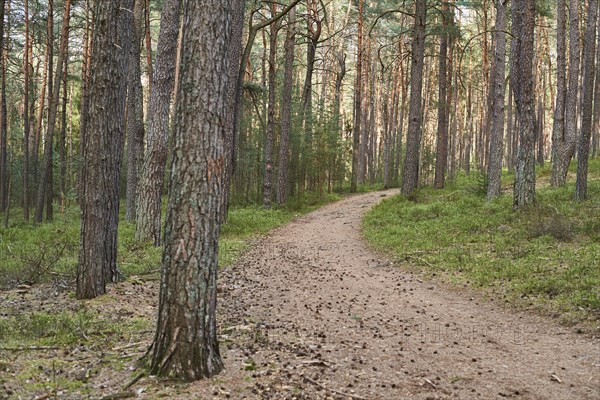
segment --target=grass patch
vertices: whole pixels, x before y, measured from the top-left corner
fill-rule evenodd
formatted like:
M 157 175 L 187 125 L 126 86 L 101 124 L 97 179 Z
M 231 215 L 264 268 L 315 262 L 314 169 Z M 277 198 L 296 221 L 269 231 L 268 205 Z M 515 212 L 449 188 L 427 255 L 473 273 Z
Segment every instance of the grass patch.
M 12 288 L 22 284 L 32 285 L 37 283 L 52 282 L 67 287 L 75 278 L 79 246 L 79 209 L 73 206 L 65 209 L 63 213 L 56 213 L 54 221 L 34 226 L 22 219 L 20 210 L 14 209 L 11 214 L 10 227 L 0 227 L 0 289 Z M 219 256 L 220 266 L 231 265 L 249 245 L 252 238 L 263 235 L 272 229 L 288 222 L 297 216 L 313 210 L 323 205 L 340 199 L 341 195 L 335 194 L 304 193 L 301 197 L 291 198 L 289 206 L 267 210 L 257 205 L 235 206 L 230 209 L 228 221 L 222 228 Z M 158 271 L 161 265 L 162 247 L 155 247 L 150 243 L 141 243 L 135 239 L 135 224 L 125 221 L 123 214 L 119 223 L 118 242 L 118 265 L 125 277 L 144 275 Z
M 489 203 L 481 190 L 481 178 L 460 178 L 444 190 L 422 189 L 409 198 L 397 196 L 385 200 L 368 213 L 363 223 L 364 235 L 374 247 L 408 263 L 414 268 L 431 275 L 442 276 L 454 283 L 468 284 L 511 302 L 537 307 L 550 313 L 560 315 L 567 321 L 596 320 L 600 319 L 600 204 L 597 199 L 600 194 L 600 162 L 596 159 L 590 164 L 589 201 L 578 203 L 573 201 L 574 181 L 567 188 L 553 189 L 546 186 L 538 189 L 538 205 L 523 211 L 513 211 L 512 197 L 509 193 Z M 540 171 L 545 177 L 548 173 L 547 168 Z M 503 182 L 510 184 L 506 177 Z
M 97 312 L 83 308 L 77 311 L 32 312 L 0 319 L 0 341 L 4 347 L 53 346 L 60 347 L 102 342 L 104 345 L 108 341 L 114 341 L 126 334 L 133 334 L 149 327 L 149 321 L 142 318 L 111 319 L 101 315 Z

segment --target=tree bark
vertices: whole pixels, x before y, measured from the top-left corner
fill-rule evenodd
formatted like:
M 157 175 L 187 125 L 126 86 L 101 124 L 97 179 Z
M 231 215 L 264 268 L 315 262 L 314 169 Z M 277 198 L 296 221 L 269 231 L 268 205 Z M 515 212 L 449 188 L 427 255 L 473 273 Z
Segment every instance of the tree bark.
M 513 58 L 514 68 L 512 72 L 511 83 L 514 89 L 518 124 L 519 128 L 519 146 L 517 160 L 514 193 L 514 207 L 521 208 L 535 203 L 535 115 L 533 77 L 534 32 L 535 20 L 535 2 L 528 0 L 513 0 L 512 16 L 513 20 L 513 34 L 515 41 Z
M 6 98 L 6 83 L 7 53 L 5 50 L 8 40 L 8 29 L 5 30 L 5 24 L 4 22 L 6 5 L 4 0 L 0 0 L 0 5 L 0 55 L 0 130 L 0 211 L 3 212 L 7 209 L 8 185 L 8 180 L 9 176 L 8 172 L 7 151 L 7 132 L 8 128 Z M 7 16 L 10 13 L 6 12 Z
M 363 27 L 364 5 L 364 0 L 359 0 L 358 32 L 357 45 L 357 53 L 356 74 L 354 92 L 354 112 L 353 135 L 352 158 L 351 185 L 351 192 L 354 193 L 358 190 L 358 184 L 360 177 L 360 160 L 362 105 L 362 96 L 363 50 Z
M 594 109 L 592 133 L 592 142 L 591 157 L 595 158 L 600 150 L 600 51 L 597 51 L 595 87 L 594 102 Z M 600 29 L 598 29 L 598 42 L 600 45 Z
M 52 91 L 49 94 L 48 125 L 45 137 L 43 167 L 38 186 L 36 206 L 34 218 L 34 223 L 37 224 L 41 223 L 43 218 L 44 204 L 46 202 L 46 217 L 48 221 L 52 220 L 52 199 L 53 195 L 52 191 L 53 141 L 60 96 L 64 63 L 67 55 L 67 50 L 69 35 L 69 31 L 71 0 L 66 0 L 64 6 L 63 23 L 61 33 L 60 45 L 58 55 L 56 73 L 53 79 Z M 52 76 L 52 68 L 49 67 L 49 76 Z M 49 88 L 52 86 L 52 82 L 49 82 Z
M 281 107 L 281 125 L 280 140 L 279 163 L 277 191 L 277 202 L 280 206 L 286 203 L 289 190 L 288 183 L 289 149 L 289 144 L 292 120 L 293 73 L 294 65 L 295 41 L 296 30 L 295 25 L 295 7 L 288 14 L 286 41 L 284 46 L 285 50 L 285 57 L 284 76 Z
M 59 142 L 59 158 L 60 180 L 61 209 L 63 213 L 66 199 L 67 187 L 66 177 L 67 169 L 66 139 L 67 127 L 67 117 L 68 95 L 68 72 L 69 64 L 68 45 L 67 45 L 65 57 L 64 59 L 62 80 L 62 97 L 61 120 L 61 128 Z
M 129 57 L 130 55 L 133 0 L 104 0 L 96 4 L 96 27 L 94 31 L 89 98 L 89 109 L 88 134 L 85 142 L 83 166 L 81 176 L 82 189 L 80 202 L 81 208 L 81 221 L 79 259 L 77 271 L 77 283 L 76 298 L 81 299 L 93 298 L 105 293 L 107 284 L 121 278 L 116 264 L 117 254 L 117 241 L 119 206 L 119 192 L 120 172 L 123 154 L 124 120 Z
M 85 13 L 85 17 L 86 23 L 83 43 L 82 66 L 81 77 L 82 75 L 82 82 L 80 104 L 80 143 L 79 154 L 81 159 L 83 159 L 88 122 L 89 110 L 89 85 L 91 74 L 90 64 L 91 66 L 92 43 L 93 21 L 93 17 L 90 15 L 92 7 L 89 2 L 89 0 L 86 0 Z M 78 199 L 78 204 L 81 197 L 81 190 L 82 186 L 81 177 L 81 173 L 78 173 L 77 193 Z
M 437 133 L 436 156 L 434 187 L 441 190 L 445 184 L 445 178 L 448 159 L 448 127 L 447 112 L 448 108 L 447 97 L 448 81 L 447 83 L 448 73 L 447 68 L 448 46 L 448 20 L 449 6 L 447 1 L 444 1 L 442 6 L 443 16 L 442 14 L 443 24 L 440 42 L 439 59 L 438 84 L 438 120 Z
M 576 184 L 575 199 L 579 201 L 584 201 L 587 197 L 587 189 L 588 167 L 592 129 L 592 120 L 594 89 L 595 69 L 594 63 L 596 54 L 596 34 L 598 7 L 598 0 L 590 0 L 588 7 L 588 17 L 587 28 L 584 40 L 584 50 L 583 55 L 584 59 L 583 92 L 581 115 L 581 132 L 578 145 L 578 160 Z
M 413 33 L 412 54 L 411 81 L 409 112 L 409 123 L 407 135 L 407 143 L 406 156 L 403 171 L 403 180 L 401 190 L 403 194 L 410 195 L 417 189 L 419 182 L 420 151 L 422 134 L 422 94 L 425 40 L 426 14 L 426 0 L 416 0 L 416 10 Z
M 226 124 L 229 60 L 227 47 L 230 42 L 232 9 L 232 0 L 209 0 L 201 2 L 185 0 L 184 18 L 187 22 L 183 40 L 181 82 L 176 109 L 171 180 L 161 283 L 157 328 L 152 348 L 151 373 L 176 379 L 193 380 L 210 377 L 220 372 L 223 367 L 218 347 L 216 327 L 216 310 L 218 245 L 222 207 L 223 181 L 225 169 L 224 137 Z
M 265 146 L 264 152 L 265 160 L 263 186 L 263 205 L 267 210 L 271 207 L 273 172 L 273 147 L 275 123 L 275 105 L 276 83 L 276 67 L 277 45 L 277 36 L 280 24 L 278 22 L 270 25 L 269 30 L 270 34 L 269 47 L 268 74 L 268 100 L 267 123 Z M 271 15 L 275 15 L 277 11 L 277 6 L 271 3 Z
M 558 56 L 557 65 L 557 82 L 558 87 L 557 94 L 557 103 L 555 113 L 555 122 L 553 136 L 553 165 L 551 183 L 553 187 L 565 186 L 570 162 L 574 154 L 577 142 L 577 127 L 578 123 L 577 110 L 580 68 L 579 23 L 579 0 L 570 0 L 570 8 L 569 12 L 570 30 L 569 36 L 570 46 L 570 57 L 568 83 L 568 90 L 563 88 L 565 65 L 564 52 L 564 33 L 560 35 L 565 23 L 564 18 L 565 13 L 564 6 L 564 0 L 558 0 L 557 5 L 558 30 L 557 35 L 557 52 Z M 561 130 L 562 116 L 558 114 L 562 112 L 561 101 L 565 101 L 564 122 L 564 134 Z
M 241 109 L 238 103 L 241 99 L 241 89 L 239 86 L 239 74 L 242 69 L 241 63 L 242 55 L 242 39 L 244 28 L 246 0 L 234 0 L 234 8 L 232 26 L 231 42 L 228 48 L 229 66 L 229 87 L 227 91 L 227 104 L 228 110 L 226 120 L 227 126 L 225 134 L 226 171 L 224 181 L 223 211 L 222 216 L 225 222 L 228 211 L 232 180 L 235 169 L 237 146 L 239 131 L 238 117 L 241 113 Z
M 24 78 L 24 89 L 23 112 L 24 132 L 23 155 L 24 159 L 23 164 L 23 216 L 25 221 L 29 221 L 30 216 L 29 167 L 29 146 L 31 126 L 30 122 L 30 96 L 33 86 L 30 82 L 30 77 L 32 72 L 31 61 L 30 57 L 32 44 L 30 40 L 30 28 L 29 5 L 29 0 L 24 0 L 25 36 L 25 43 L 23 72 Z M 4 1 L 0 1 L 0 8 L 2 8 L 0 17 L 3 25 L 3 13 Z M 0 39 L 0 48 L 2 48 L 2 42 Z M 0 38 L 3 33 L 0 29 Z
M 141 0 L 137 0 L 134 7 L 133 14 L 132 41 L 130 54 L 128 84 L 127 105 L 127 170 L 125 219 L 132 222 L 136 220 L 136 207 L 141 167 L 144 160 L 144 137 L 145 133 L 144 124 L 143 95 L 143 91 L 141 79 L 141 49 L 143 14 L 144 6 Z
M 487 175 L 488 179 L 487 195 L 487 199 L 491 200 L 497 197 L 501 194 L 501 182 L 503 158 L 504 138 L 505 106 L 505 79 L 506 37 L 504 31 L 506 28 L 506 8 L 507 0 L 496 0 L 496 25 L 494 34 L 495 50 L 494 75 L 490 89 L 492 93 L 493 102 L 492 107 L 492 120 L 488 167 Z
M 139 184 L 136 219 L 136 238 L 141 241 L 152 241 L 155 246 L 159 246 L 161 242 L 161 219 L 162 203 L 161 196 L 163 191 L 165 171 L 168 151 L 167 146 L 169 134 L 169 117 L 171 101 L 175 84 L 175 70 L 174 65 L 176 61 L 179 30 L 179 23 L 181 12 L 181 0 L 165 0 L 163 7 L 156 56 L 156 68 L 149 103 L 147 149 L 143 165 L 141 178 Z
M 319 17 L 318 12 L 318 5 L 316 0 L 309 0 L 307 17 L 308 33 L 306 64 L 306 71 L 302 94 L 301 104 L 302 104 L 300 119 L 304 129 L 303 155 L 304 159 L 302 164 L 299 182 L 299 190 L 302 191 L 307 180 L 307 168 L 314 165 L 313 132 L 313 80 L 316 58 L 316 53 L 322 31 L 322 21 Z M 314 189 L 310 183 L 308 189 Z

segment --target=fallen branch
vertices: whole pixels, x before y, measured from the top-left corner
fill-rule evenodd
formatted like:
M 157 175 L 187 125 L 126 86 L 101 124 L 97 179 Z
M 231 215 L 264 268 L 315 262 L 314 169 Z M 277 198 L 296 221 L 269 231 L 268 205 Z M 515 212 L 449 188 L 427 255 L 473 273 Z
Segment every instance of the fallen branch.
M 143 377 L 145 376 L 145 372 L 142 372 L 138 374 L 123 387 L 123 390 L 127 390 L 128 389 L 136 383 Z

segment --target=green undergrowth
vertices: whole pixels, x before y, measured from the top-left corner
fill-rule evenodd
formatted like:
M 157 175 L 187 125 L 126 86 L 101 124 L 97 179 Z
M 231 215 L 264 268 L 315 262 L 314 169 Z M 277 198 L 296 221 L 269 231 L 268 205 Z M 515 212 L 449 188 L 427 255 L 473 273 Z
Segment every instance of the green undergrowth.
M 9 228 L 0 227 L 0 289 L 12 288 L 23 284 L 30 285 L 39 283 L 52 282 L 65 286 L 73 283 L 78 259 L 79 241 L 79 209 L 75 206 L 65 208 L 64 212 L 55 211 L 54 221 L 36 226 L 25 222 L 21 216 L 21 210 L 15 208 L 11 213 Z M 253 205 L 231 207 L 227 222 L 222 227 L 219 256 L 220 266 L 230 266 L 250 244 L 254 238 L 265 234 L 272 229 L 288 222 L 299 215 L 341 198 L 338 194 L 305 193 L 302 197 L 290 199 L 289 205 L 281 208 L 275 207 L 269 210 Z M 125 277 L 138 276 L 151 276 L 158 277 L 162 254 L 162 247 L 155 247 L 150 243 L 141 243 L 135 239 L 135 225 L 124 220 L 122 214 L 118 236 L 118 266 Z
M 573 177 L 567 188 L 553 189 L 543 183 L 549 179 L 549 168 L 540 169 L 537 205 L 518 212 L 513 209 L 510 174 L 503 178 L 503 188 L 507 193 L 491 202 L 485 200 L 483 179 L 462 177 L 442 191 L 426 188 L 418 191 L 409 199 L 401 195 L 386 199 L 368 213 L 363 223 L 363 232 L 373 247 L 391 255 L 416 270 L 451 283 L 483 289 L 490 296 L 513 304 L 536 308 L 560 317 L 565 322 L 580 322 L 586 319 L 596 326 L 600 316 L 600 163 L 597 159 L 590 164 L 589 201 L 578 203 L 573 200 L 574 186 Z
M 14 348 L 34 346 L 47 347 L 60 347 L 77 345 L 100 344 L 113 344 L 124 337 L 129 339 L 141 331 L 149 328 L 149 321 L 140 317 L 113 318 L 102 315 L 96 310 L 87 309 L 83 307 L 78 310 L 65 310 L 56 312 L 38 311 L 0 319 L 0 342 L 3 348 Z

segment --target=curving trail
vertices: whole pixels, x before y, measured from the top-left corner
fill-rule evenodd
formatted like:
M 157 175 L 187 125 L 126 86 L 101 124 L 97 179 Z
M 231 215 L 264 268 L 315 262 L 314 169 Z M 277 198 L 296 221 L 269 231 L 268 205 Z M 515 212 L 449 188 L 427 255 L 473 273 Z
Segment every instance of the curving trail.
M 325 207 L 273 232 L 245 255 L 238 265 L 223 272 L 220 278 L 220 307 L 222 330 L 222 352 L 226 359 L 226 372 L 208 382 L 193 384 L 177 394 L 182 397 L 296 399 L 487 399 L 506 398 L 529 399 L 600 399 L 600 340 L 577 335 L 547 319 L 523 313 L 512 313 L 489 303 L 480 302 L 462 293 L 450 292 L 392 266 L 369 249 L 360 238 L 360 220 L 365 211 L 384 197 L 398 193 L 389 191 L 355 196 Z

